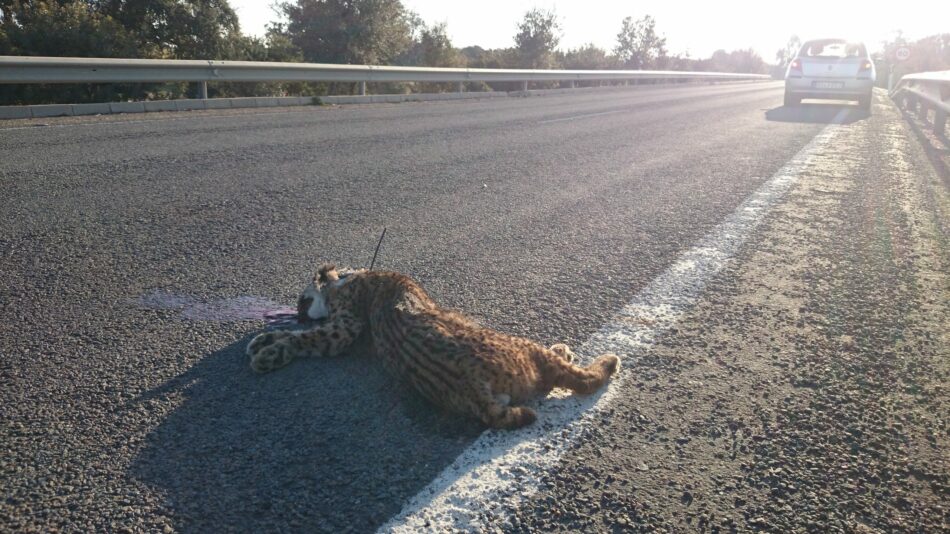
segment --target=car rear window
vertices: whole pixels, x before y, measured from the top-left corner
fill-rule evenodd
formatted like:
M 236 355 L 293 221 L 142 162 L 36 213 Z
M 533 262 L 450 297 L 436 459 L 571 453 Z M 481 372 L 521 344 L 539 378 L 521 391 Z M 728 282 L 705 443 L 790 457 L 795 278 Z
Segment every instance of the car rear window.
M 832 58 L 863 57 L 867 55 L 864 45 L 859 43 L 852 43 L 842 40 L 820 40 L 806 42 L 802 47 L 800 57 Z

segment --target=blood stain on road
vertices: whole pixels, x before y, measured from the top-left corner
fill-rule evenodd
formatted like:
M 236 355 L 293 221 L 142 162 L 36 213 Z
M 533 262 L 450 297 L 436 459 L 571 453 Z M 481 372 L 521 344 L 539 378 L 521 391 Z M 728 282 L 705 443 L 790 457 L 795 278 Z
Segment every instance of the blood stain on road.
M 263 320 L 271 327 L 290 326 L 296 324 L 296 308 L 283 305 L 262 297 L 252 296 L 243 296 L 206 301 L 188 296 L 159 291 L 154 291 L 141 296 L 135 300 L 135 305 L 141 308 L 155 310 L 180 310 L 180 317 L 186 320 L 224 322 Z

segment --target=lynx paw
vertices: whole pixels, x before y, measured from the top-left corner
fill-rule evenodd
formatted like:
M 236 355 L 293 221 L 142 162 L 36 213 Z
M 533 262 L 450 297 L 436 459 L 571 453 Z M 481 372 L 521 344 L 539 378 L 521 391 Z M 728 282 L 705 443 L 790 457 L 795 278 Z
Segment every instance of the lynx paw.
M 276 332 L 267 332 L 255 336 L 248 345 L 246 349 L 246 355 L 252 356 L 259 351 L 265 346 L 273 344 L 277 338 Z
M 518 406 L 520 407 L 510 407 L 506 408 L 500 417 L 489 424 L 495 428 L 508 429 L 517 429 L 531 424 L 535 422 L 537 418 L 536 412 L 530 408 Z
M 553 345 L 548 349 L 554 352 L 559 356 L 563 358 L 567 363 L 573 363 L 575 356 L 569 347 L 569 346 L 563 343 L 558 343 Z
M 612 376 L 620 369 L 620 361 L 619 357 L 613 354 L 603 354 L 596 359 L 593 365 L 602 368 L 607 376 Z
M 246 351 L 251 360 L 250 365 L 255 371 L 263 373 L 275 370 L 288 364 L 293 359 L 287 341 L 288 335 L 278 332 L 268 332 L 256 336 L 249 344 Z

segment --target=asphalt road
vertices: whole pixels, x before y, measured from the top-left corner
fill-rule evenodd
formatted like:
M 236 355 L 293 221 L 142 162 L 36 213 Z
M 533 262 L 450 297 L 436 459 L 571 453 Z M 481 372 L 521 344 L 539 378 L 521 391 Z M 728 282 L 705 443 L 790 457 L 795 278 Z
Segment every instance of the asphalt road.
M 780 84 L 645 88 L 499 100 L 48 120 L 40 127 L 0 128 L 0 357 L 0 530 L 357 531 L 379 528 L 484 430 L 475 423 L 440 413 L 383 373 L 364 343 L 343 359 L 299 362 L 265 377 L 251 373 L 242 349 L 263 321 L 184 320 L 178 310 L 146 309 L 140 298 L 160 294 L 208 302 L 252 296 L 290 305 L 318 262 L 365 267 L 382 227 L 389 229 L 377 266 L 411 274 L 440 302 L 499 330 L 578 346 L 687 249 L 714 228 L 837 116 L 848 140 L 799 187 L 788 202 L 756 235 L 687 322 L 650 355 L 628 355 L 627 368 L 652 378 L 622 396 L 615 415 L 577 446 L 539 496 L 497 525 L 505 530 L 773 528 L 907 530 L 947 527 L 948 510 L 947 434 L 947 298 L 947 286 L 947 178 L 938 176 L 890 103 L 879 98 L 872 117 L 831 104 L 784 109 Z M 808 474 L 825 465 L 861 465 L 860 480 L 906 480 L 898 492 L 841 493 L 837 480 Z M 883 450 L 865 463 L 843 460 L 855 447 L 820 453 L 799 421 L 814 422 L 814 434 L 873 437 Z M 893 383 L 913 375 L 904 397 L 878 408 L 874 425 L 839 428 L 829 414 L 860 419 Z M 888 380 L 863 380 L 885 355 L 901 362 Z M 796 499 L 776 501 L 769 484 L 795 480 Z M 743 356 L 735 369 L 709 364 L 713 351 Z M 820 331 L 812 337 L 779 332 L 801 320 Z M 828 338 L 856 346 L 850 368 Z M 718 440 L 729 440 L 731 462 L 716 467 Z M 788 219 L 801 223 L 799 240 L 788 238 Z M 821 370 L 834 367 L 836 383 L 823 386 Z M 809 205 L 806 200 L 833 194 L 838 203 Z M 796 313 L 770 306 L 769 295 Z M 684 450 L 689 462 L 666 462 Z M 893 416 L 905 403 L 913 416 Z M 816 465 L 794 462 L 813 453 Z

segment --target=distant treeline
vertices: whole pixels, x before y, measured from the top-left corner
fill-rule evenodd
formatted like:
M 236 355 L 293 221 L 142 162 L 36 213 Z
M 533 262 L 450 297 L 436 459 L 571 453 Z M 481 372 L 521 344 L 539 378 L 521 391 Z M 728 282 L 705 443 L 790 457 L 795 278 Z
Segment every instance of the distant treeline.
M 445 24 L 426 24 L 418 15 L 407 9 L 400 0 L 295 0 L 275 3 L 276 15 L 263 38 L 242 34 L 237 15 L 226 0 L 0 0 L 0 55 L 241 60 L 452 67 L 574 69 L 658 69 L 766 73 L 770 66 L 752 50 L 719 51 L 704 60 L 667 52 L 665 39 L 657 33 L 655 20 L 649 16 L 619 20 L 615 47 L 608 51 L 591 44 L 567 51 L 558 48 L 562 30 L 555 12 L 537 9 L 529 10 L 518 25 L 512 47 L 500 49 L 456 48 L 448 37 Z M 116 84 L 0 86 L 0 104 L 83 102 L 174 98 L 194 96 L 195 86 L 183 83 Z M 344 93 L 354 91 L 354 84 L 290 83 L 216 83 L 209 86 L 210 96 L 231 96 Z M 455 87 L 447 84 L 399 84 L 379 84 L 374 90 L 382 92 L 443 91 Z M 507 84 L 490 84 L 492 89 L 509 89 Z M 470 89 L 489 89 L 481 84 L 470 84 Z

